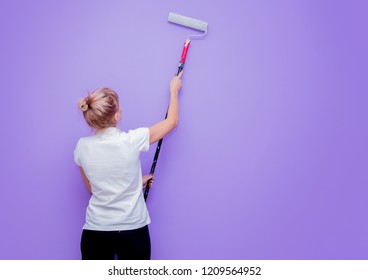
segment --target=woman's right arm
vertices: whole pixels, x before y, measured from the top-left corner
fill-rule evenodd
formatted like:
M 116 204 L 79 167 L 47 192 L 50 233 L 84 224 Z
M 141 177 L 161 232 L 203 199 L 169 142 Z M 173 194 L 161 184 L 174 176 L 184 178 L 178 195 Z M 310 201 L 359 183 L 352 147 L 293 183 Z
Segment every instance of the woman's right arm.
M 149 128 L 150 138 L 150 145 L 156 142 L 164 137 L 175 128 L 177 127 L 179 119 L 179 110 L 178 95 L 181 88 L 182 83 L 181 78 L 183 74 L 183 71 L 181 71 L 178 76 L 173 77 L 170 82 L 170 100 L 167 117 L 166 119 L 159 122 Z

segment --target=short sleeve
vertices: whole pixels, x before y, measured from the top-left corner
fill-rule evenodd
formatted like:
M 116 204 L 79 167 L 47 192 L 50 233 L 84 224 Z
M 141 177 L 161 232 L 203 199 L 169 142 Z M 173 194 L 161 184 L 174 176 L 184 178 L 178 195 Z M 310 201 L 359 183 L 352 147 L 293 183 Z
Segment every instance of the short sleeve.
M 81 166 L 80 160 L 79 157 L 79 149 L 78 151 L 79 145 L 79 141 L 78 141 L 74 151 L 74 159 L 75 163 L 79 166 Z
M 131 130 L 130 129 L 129 134 L 131 134 L 131 140 L 133 144 L 137 147 L 139 151 L 141 151 L 145 152 L 149 150 L 149 129 L 147 128 L 137 128 L 139 129 Z

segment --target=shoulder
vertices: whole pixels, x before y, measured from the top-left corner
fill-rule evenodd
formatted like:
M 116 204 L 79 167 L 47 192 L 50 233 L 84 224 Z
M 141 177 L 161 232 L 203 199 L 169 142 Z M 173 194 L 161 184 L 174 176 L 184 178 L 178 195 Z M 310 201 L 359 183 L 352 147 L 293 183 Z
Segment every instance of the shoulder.
M 126 134 L 129 135 L 136 135 L 149 133 L 149 128 L 145 127 L 141 127 L 139 128 L 133 129 L 128 131 Z M 121 132 L 124 133 L 126 132 Z
M 131 143 L 138 147 L 139 150 L 143 151 L 147 151 L 149 147 L 149 128 L 145 127 L 140 127 L 142 128 L 138 128 L 131 130 L 130 130 L 126 133 L 126 137 L 128 138 Z
M 85 136 L 87 137 L 82 137 L 78 139 L 77 144 L 78 145 L 91 141 L 91 138 L 94 136 Z
M 147 138 L 145 137 L 149 136 L 149 128 L 145 127 L 140 127 L 142 128 L 138 128 L 130 130 L 127 133 L 123 132 L 121 133 L 125 133 L 125 135 L 133 140 L 139 139 L 142 138 Z
M 94 136 L 96 135 L 90 135 L 92 136 L 88 136 L 79 138 L 76 144 L 76 148 L 79 148 L 94 142 L 96 137 Z

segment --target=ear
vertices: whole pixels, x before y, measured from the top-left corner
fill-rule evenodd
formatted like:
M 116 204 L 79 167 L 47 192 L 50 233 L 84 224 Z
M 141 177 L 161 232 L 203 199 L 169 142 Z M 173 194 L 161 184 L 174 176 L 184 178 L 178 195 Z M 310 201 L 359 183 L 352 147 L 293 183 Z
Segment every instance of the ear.
M 115 114 L 114 118 L 116 122 L 116 123 L 120 121 L 121 117 L 121 110 L 120 110 Z

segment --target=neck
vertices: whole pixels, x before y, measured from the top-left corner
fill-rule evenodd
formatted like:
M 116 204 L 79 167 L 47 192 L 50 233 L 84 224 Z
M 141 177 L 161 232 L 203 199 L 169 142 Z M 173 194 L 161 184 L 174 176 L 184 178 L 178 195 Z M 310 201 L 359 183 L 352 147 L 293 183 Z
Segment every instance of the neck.
M 96 131 L 96 134 L 99 134 L 105 132 L 107 129 L 112 128 L 116 128 L 116 126 L 111 126 L 109 127 L 100 129 L 96 129 L 95 133 Z

